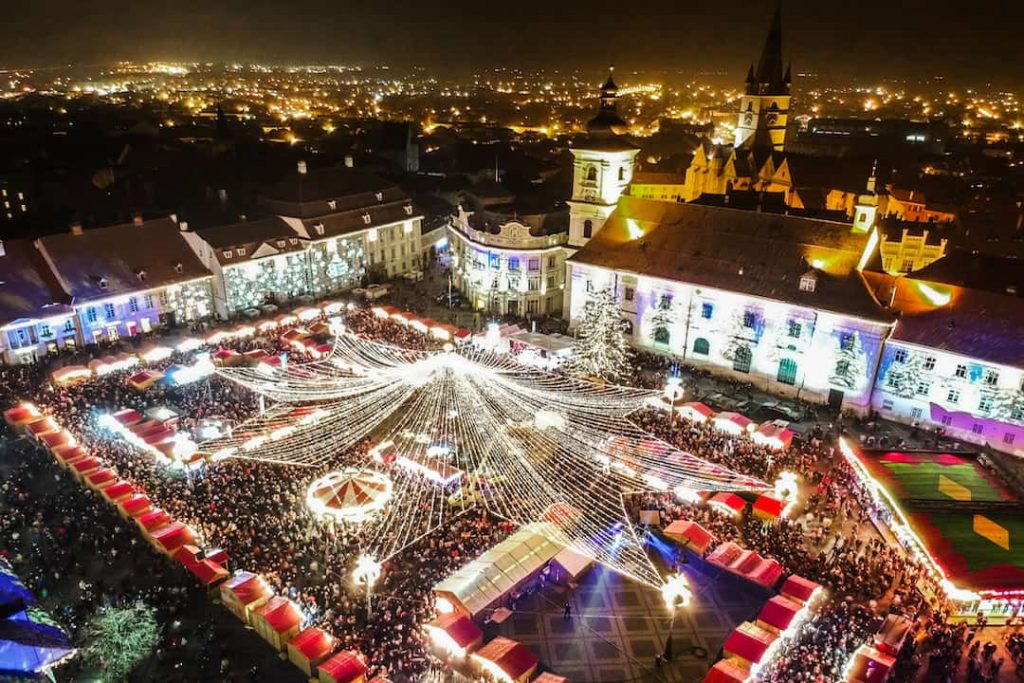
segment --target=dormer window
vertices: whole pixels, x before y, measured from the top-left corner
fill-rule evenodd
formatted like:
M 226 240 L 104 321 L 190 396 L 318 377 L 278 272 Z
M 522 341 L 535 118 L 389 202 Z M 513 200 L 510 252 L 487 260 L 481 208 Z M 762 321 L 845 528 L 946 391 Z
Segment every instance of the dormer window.
M 325 227 L 323 223 L 318 223 L 313 226 L 316 234 L 321 236 L 324 235 Z
M 233 252 L 229 250 L 223 252 L 223 256 L 225 259 L 229 259 L 233 256 Z
M 145 270 L 140 269 L 136 273 L 136 275 L 139 280 L 140 281 L 144 282 L 147 278 L 147 274 Z
M 183 273 L 184 269 L 184 265 L 180 262 L 176 262 L 174 265 L 174 269 L 176 273 Z
M 816 274 L 812 273 L 807 273 L 800 277 L 799 286 L 800 291 L 809 292 L 814 292 L 816 288 L 817 278 Z
M 362 217 L 364 224 L 369 225 L 371 222 L 371 215 L 368 213 L 363 213 Z
M 383 193 L 381 192 L 375 192 L 375 197 L 378 202 L 382 202 L 384 197 Z
M 238 248 L 236 251 L 238 256 L 245 256 L 246 254 L 246 249 L 244 248 Z
M 404 208 L 406 215 L 410 215 L 410 217 L 413 213 L 413 206 L 411 205 L 405 205 Z
M 98 285 L 100 289 L 106 290 L 108 287 L 108 282 L 106 278 L 101 277 L 98 281 Z
M 327 201 L 330 210 L 336 210 L 337 206 L 337 202 L 335 199 L 331 199 Z
M 284 240 L 277 240 L 276 243 L 277 247 L 282 248 L 286 247 L 286 241 Z
M 289 238 L 289 244 L 295 246 L 293 245 L 297 245 L 298 242 L 297 238 Z

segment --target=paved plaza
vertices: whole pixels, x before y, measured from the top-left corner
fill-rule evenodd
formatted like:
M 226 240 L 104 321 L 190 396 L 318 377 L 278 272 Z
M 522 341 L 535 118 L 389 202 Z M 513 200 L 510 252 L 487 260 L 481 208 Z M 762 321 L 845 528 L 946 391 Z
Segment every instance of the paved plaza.
M 635 681 L 674 683 L 695 683 L 701 681 L 728 635 L 739 623 L 755 615 L 768 596 L 746 588 L 730 576 L 716 577 L 689 565 L 682 567 L 694 591 L 691 608 L 679 610 L 673 626 L 673 661 L 657 666 L 655 659 L 663 651 L 671 620 L 659 591 L 625 578 L 598 564 L 588 572 L 575 589 L 549 588 L 520 601 L 514 614 L 501 624 L 487 623 L 484 636 L 505 635 L 521 642 L 537 654 L 544 666 L 574 681 L 600 683 Z M 571 603 L 571 618 L 566 619 L 563 612 L 566 599 Z

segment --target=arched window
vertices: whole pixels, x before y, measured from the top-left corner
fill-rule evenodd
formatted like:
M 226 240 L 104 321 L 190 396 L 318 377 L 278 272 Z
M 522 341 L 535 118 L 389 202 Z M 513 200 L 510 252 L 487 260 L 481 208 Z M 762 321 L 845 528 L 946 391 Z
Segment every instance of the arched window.
M 654 329 L 653 334 L 653 340 L 655 343 L 669 345 L 671 336 L 669 329 L 665 326 L 659 326 Z
M 778 370 L 777 379 L 780 383 L 791 385 L 795 385 L 797 372 L 797 365 L 795 361 L 789 358 L 785 358 L 780 361 Z
M 693 353 L 700 355 L 708 355 L 710 347 L 708 339 L 704 338 L 698 338 L 694 341 L 693 348 Z
M 742 346 L 736 350 L 733 365 L 734 371 L 745 373 L 749 373 L 751 368 L 752 354 L 751 350 L 748 347 Z
M 597 182 L 597 171 L 596 167 L 591 166 L 587 168 L 585 177 L 587 182 Z
M 588 219 L 583 222 L 583 237 L 587 239 L 591 238 L 593 234 L 593 225 L 592 220 Z

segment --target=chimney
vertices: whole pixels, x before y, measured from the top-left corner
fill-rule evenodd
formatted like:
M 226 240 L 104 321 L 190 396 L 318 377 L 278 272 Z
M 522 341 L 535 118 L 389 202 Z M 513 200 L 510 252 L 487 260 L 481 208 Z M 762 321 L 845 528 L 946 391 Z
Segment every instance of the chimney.
M 70 231 L 72 235 L 77 236 L 82 235 L 83 231 L 82 224 L 77 221 L 70 224 Z
M 179 224 L 180 231 L 183 232 L 188 232 L 188 222 L 186 221 L 181 221 Z
M 144 222 L 142 214 L 135 214 L 133 217 L 133 224 L 136 226 L 142 226 Z
M 297 170 L 300 175 L 307 175 L 307 163 L 303 160 L 297 161 Z
M 344 156 L 344 166 L 347 168 L 354 168 L 354 160 L 352 155 L 349 154 Z

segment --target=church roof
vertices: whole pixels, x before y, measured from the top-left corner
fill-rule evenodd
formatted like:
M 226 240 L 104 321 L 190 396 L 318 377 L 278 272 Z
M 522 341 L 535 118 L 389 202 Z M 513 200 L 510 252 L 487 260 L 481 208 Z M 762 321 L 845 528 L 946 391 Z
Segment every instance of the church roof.
M 999 256 L 957 248 L 953 248 L 944 256 L 921 269 L 906 275 L 911 279 L 951 285 L 1002 294 L 1006 293 L 1024 298 L 1024 260 Z M 922 228 L 937 227 L 929 224 L 921 224 Z
M 748 94 L 785 94 L 789 92 L 788 69 L 784 73 L 782 57 L 782 41 L 781 6 L 777 6 L 756 69 L 753 74 L 753 82 L 748 84 Z
M 570 259 L 574 262 L 715 288 L 883 322 L 893 319 L 876 301 L 857 268 L 867 242 L 867 235 L 851 233 L 849 224 L 814 219 L 690 204 L 671 203 L 624 197 L 602 229 Z M 815 291 L 800 290 L 800 280 L 814 265 L 818 264 Z

